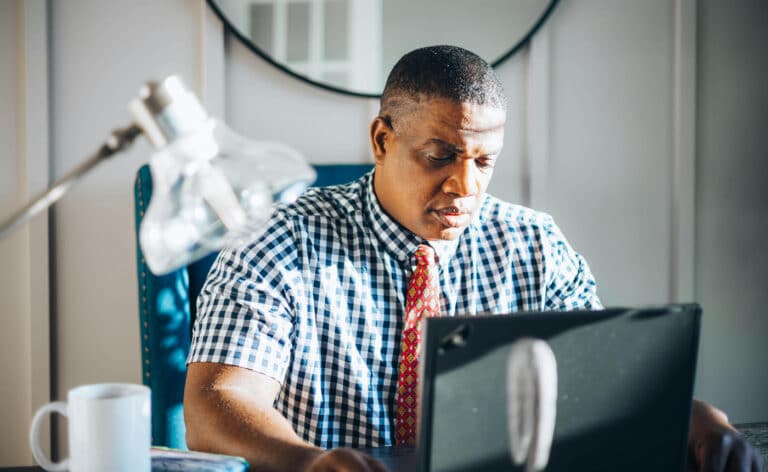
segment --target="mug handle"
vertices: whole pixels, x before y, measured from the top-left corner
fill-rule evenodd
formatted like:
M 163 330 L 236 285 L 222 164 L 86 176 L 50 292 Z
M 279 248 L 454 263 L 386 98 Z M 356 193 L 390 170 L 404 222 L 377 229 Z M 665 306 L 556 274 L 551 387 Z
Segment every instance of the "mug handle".
M 54 472 L 63 471 L 67 470 L 69 460 L 65 459 L 56 463 L 49 460 L 43 452 L 38 442 L 40 425 L 43 418 L 48 412 L 56 412 L 66 417 L 67 415 L 67 406 L 66 402 L 59 401 L 46 404 L 38 409 L 32 421 L 29 438 L 32 451 L 34 458 L 43 469 Z

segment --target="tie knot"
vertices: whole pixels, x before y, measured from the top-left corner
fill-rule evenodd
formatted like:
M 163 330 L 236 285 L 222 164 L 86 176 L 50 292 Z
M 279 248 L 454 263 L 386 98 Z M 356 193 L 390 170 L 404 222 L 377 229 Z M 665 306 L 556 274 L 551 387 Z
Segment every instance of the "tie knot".
M 436 263 L 436 254 L 434 249 L 430 245 L 426 244 L 420 244 L 415 251 L 415 255 L 417 266 L 430 266 Z

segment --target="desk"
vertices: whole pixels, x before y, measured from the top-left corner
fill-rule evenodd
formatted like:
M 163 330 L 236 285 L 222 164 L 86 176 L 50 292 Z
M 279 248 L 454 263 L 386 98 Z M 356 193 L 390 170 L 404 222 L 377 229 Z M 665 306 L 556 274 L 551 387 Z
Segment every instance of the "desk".
M 385 447 L 383 448 L 377 448 L 365 449 L 364 451 L 383 462 L 392 472 L 417 472 L 418 468 L 417 458 L 415 450 L 411 448 L 399 448 Z M 755 423 L 736 425 L 753 446 L 755 446 L 761 453 L 767 465 L 768 463 L 768 422 Z M 26 467 L 0 468 L 0 472 L 43 472 L 43 469 L 36 466 L 30 466 Z

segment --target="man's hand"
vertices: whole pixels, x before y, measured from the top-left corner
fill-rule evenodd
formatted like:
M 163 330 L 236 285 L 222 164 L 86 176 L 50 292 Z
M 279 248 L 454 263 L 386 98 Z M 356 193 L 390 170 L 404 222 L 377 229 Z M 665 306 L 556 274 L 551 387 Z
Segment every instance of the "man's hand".
M 277 381 L 266 376 L 243 368 L 212 363 L 190 363 L 186 381 L 184 405 L 187 445 L 192 450 L 240 456 L 249 461 L 253 470 L 296 472 L 387 472 L 386 468 L 378 461 L 359 451 L 344 448 L 325 451 L 306 442 L 296 434 L 287 420 L 274 409 L 273 404 L 280 388 Z
M 308 472 L 388 472 L 386 468 L 378 461 L 367 455 L 359 451 L 347 448 L 338 448 L 320 453 L 309 465 L 305 470 Z
M 693 403 L 689 441 L 689 455 L 695 462 L 694 470 L 705 472 L 764 472 L 763 460 L 760 454 L 728 421 L 727 417 L 724 413 L 713 406 L 694 399 Z

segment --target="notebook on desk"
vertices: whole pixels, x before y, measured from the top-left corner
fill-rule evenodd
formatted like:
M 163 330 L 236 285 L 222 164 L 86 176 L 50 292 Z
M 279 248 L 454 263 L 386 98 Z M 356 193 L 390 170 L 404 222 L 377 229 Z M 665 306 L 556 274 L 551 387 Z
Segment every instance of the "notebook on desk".
M 686 447 L 699 337 L 700 309 L 697 305 L 677 305 L 658 308 L 605 310 L 562 313 L 519 313 L 507 316 L 448 317 L 428 319 L 423 336 L 423 378 L 418 455 L 419 468 L 422 472 L 497 471 L 523 470 L 512 465 L 506 410 L 506 363 L 511 344 L 520 337 L 540 338 L 548 342 L 557 360 L 558 389 L 555 431 L 547 471 L 556 472 L 569 470 L 612 471 L 684 470 L 687 454 Z

